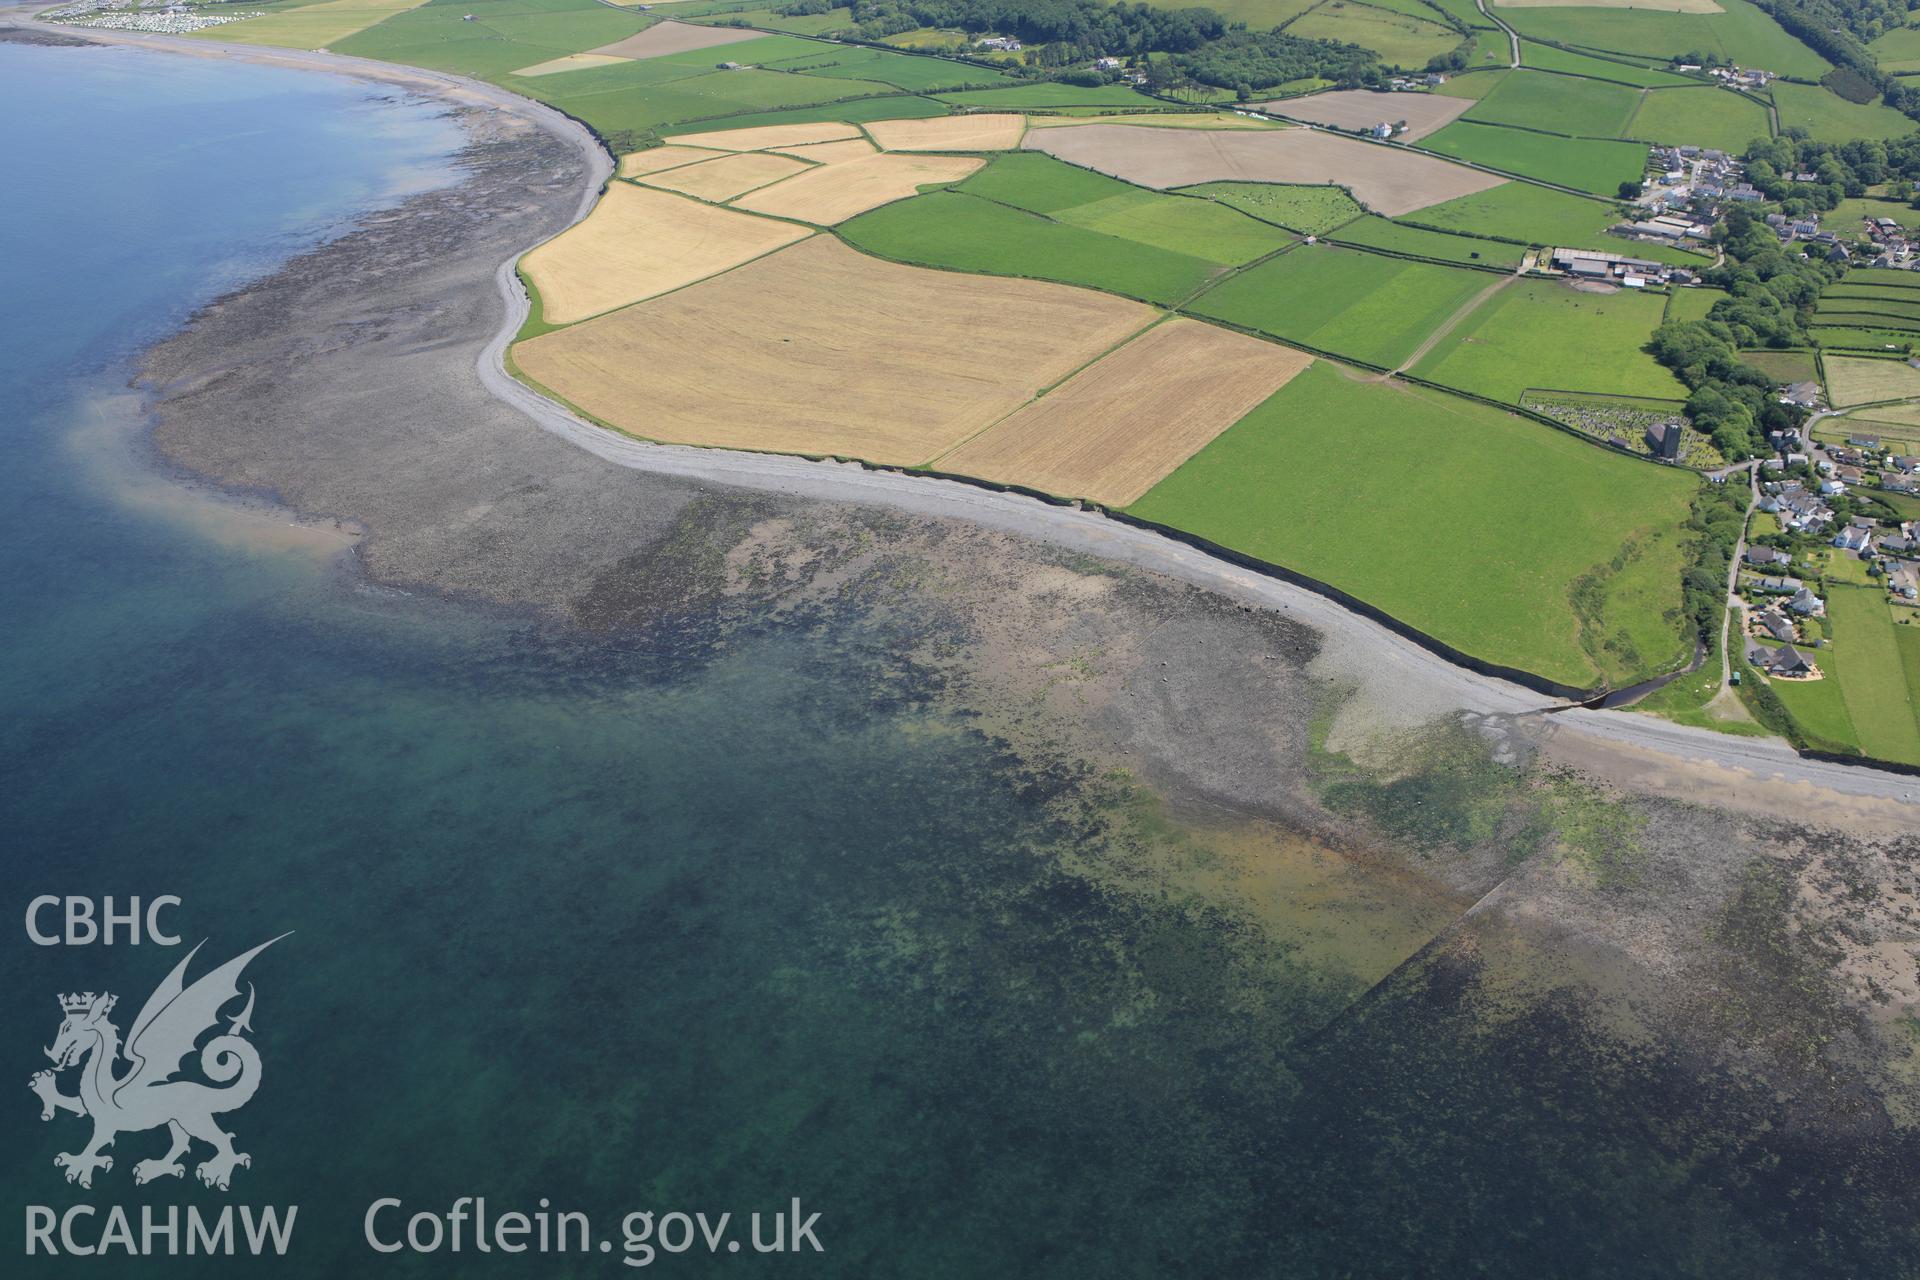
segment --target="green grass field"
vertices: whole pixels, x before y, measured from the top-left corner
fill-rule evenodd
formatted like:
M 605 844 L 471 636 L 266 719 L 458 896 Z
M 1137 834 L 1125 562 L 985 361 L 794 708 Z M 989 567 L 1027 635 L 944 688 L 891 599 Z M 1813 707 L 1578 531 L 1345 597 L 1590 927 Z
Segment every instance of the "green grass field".
M 743 21 L 749 26 L 801 35 L 817 35 L 851 29 L 856 25 L 850 8 L 834 8 L 825 13 L 794 16 L 783 15 L 769 9 L 728 12 L 710 19 L 712 23 Z M 685 12 L 676 12 L 673 17 L 685 19 Z M 673 5 L 674 10 L 683 10 L 683 5 Z
M 1834 645 L 1816 658 L 1838 685 L 1859 746 L 1870 757 L 1920 765 L 1920 689 L 1910 684 L 1898 632 L 1915 632 L 1915 627 L 1897 627 L 1883 588 L 1876 586 L 1830 586 L 1826 597 Z
M 249 6 L 244 11 L 261 15 L 191 33 L 198 38 L 302 49 L 321 49 L 419 4 L 422 0 L 321 0 L 317 3 Z
M 1040 152 L 1009 152 L 996 157 L 986 168 L 966 180 L 958 190 L 981 198 L 996 201 L 1090 231 L 1195 257 L 1219 266 L 1241 265 L 1293 243 L 1293 237 L 1280 229 L 1213 201 L 1152 191 L 1064 163 Z
M 1441 22 L 1353 0 L 1325 0 L 1286 26 L 1287 34 L 1303 38 L 1347 42 L 1375 51 L 1383 64 L 1412 70 L 1423 68 L 1431 58 L 1449 53 L 1462 42 L 1462 36 Z
M 333 52 L 498 79 L 521 67 L 617 41 L 644 29 L 651 22 L 647 15 L 621 11 L 589 0 L 479 0 L 463 5 L 441 0 L 394 16 L 328 46 Z M 474 14 L 474 22 L 462 21 L 465 14 Z
M 1524 66 L 1557 71 L 1639 87 L 1688 86 L 1699 83 L 1685 76 L 1593 56 L 1527 41 L 1522 41 L 1522 61 Z
M 1920 210 L 1915 209 L 1909 202 L 1870 196 L 1843 200 L 1835 208 L 1822 215 L 1823 226 L 1850 235 L 1856 234 L 1860 223 L 1866 219 L 1891 218 L 1910 232 L 1920 227 Z
M 1652 60 L 1667 60 L 1689 51 L 1719 55 L 1736 64 L 1814 80 L 1830 69 L 1830 64 L 1784 30 L 1760 9 L 1744 0 L 1719 0 L 1724 12 L 1717 14 L 1685 14 L 1642 9 L 1565 7 L 1496 8 L 1498 14 L 1524 36 L 1591 49 L 1636 55 Z
M 1180 189 L 1187 194 L 1208 197 L 1262 219 L 1305 234 L 1320 235 L 1362 216 L 1365 210 L 1338 187 L 1228 182 L 1214 182 Z
M 1712 306 L 1728 296 L 1724 290 L 1706 287 L 1674 288 L 1669 298 L 1665 314 L 1668 321 L 1683 321 L 1705 319 Z
M 1400 221 L 1468 233 L 1513 239 L 1543 246 L 1600 247 L 1621 242 L 1606 235 L 1607 228 L 1622 220 L 1620 207 L 1521 182 L 1510 182 L 1404 215 Z
M 1731 90 L 1704 87 L 1700 88 L 1655 90 L 1647 93 L 1623 135 L 1643 141 L 1672 145 L 1693 144 L 1735 153 L 1744 152 L 1753 140 L 1772 137 L 1770 119 L 1764 103 Z
M 1355 244 L 1388 252 L 1468 265 L 1497 267 L 1509 270 L 1517 267 L 1525 251 L 1519 246 L 1508 243 L 1404 226 L 1383 217 L 1371 215 L 1338 229 L 1327 237 L 1339 243 Z
M 1850 287 L 1869 286 L 1886 289 L 1901 289 L 1920 290 L 1920 273 L 1902 270 L 1867 267 L 1858 267 L 1849 271 L 1842 283 Z
M 1906 26 L 1887 32 L 1868 45 L 1882 71 L 1894 74 L 1920 72 L 1920 28 Z
M 874 81 L 914 92 L 926 92 L 1003 85 L 1009 78 L 997 71 L 972 66 L 953 61 L 851 46 L 835 46 L 813 43 L 808 53 L 774 62 L 757 63 L 773 70 L 802 72 L 810 75 Z
M 1516 126 L 1575 136 L 1619 139 L 1640 102 L 1641 91 L 1620 84 L 1546 72 L 1522 70 L 1512 73 L 1461 118 L 1469 121 Z
M 945 109 L 901 94 L 897 86 L 852 75 L 852 52 L 779 34 L 728 46 L 730 58 L 762 63 L 803 58 L 824 64 L 820 74 L 792 74 L 771 70 L 715 71 L 713 51 L 705 50 L 536 77 L 514 77 L 515 70 L 615 41 L 643 29 L 652 19 L 587 0 L 432 0 L 329 46 L 335 52 L 475 75 L 553 105 L 587 122 L 620 149 L 630 149 L 650 134 L 724 117 L 769 114 L 796 120 L 787 110 L 817 111 L 823 103 L 888 94 L 893 105 L 874 118 L 936 114 Z M 902 64 L 926 62 L 906 55 L 881 54 Z M 895 63 L 882 61 L 866 65 L 891 68 Z M 811 118 L 841 118 L 837 112 Z
M 1816 323 L 1809 330 L 1812 340 L 1823 349 L 1836 349 L 1852 351 L 1894 351 L 1904 348 L 1914 341 L 1915 335 L 1882 329 L 1865 329 L 1823 326 Z
M 1481 405 L 1414 388 L 1356 381 L 1324 362 L 1315 364 L 1149 492 L 1132 511 L 1335 585 L 1465 652 L 1584 688 L 1605 680 L 1617 685 L 1677 664 L 1688 650 L 1679 618 L 1680 534 L 1695 481 L 1684 473 L 1653 468 Z M 1583 624 L 1573 601 L 1578 590 L 1590 622 Z
M 1864 105 L 1849 102 L 1821 86 L 1779 82 L 1770 87 L 1783 128 L 1803 128 L 1817 141 L 1842 142 L 1857 138 L 1891 139 L 1908 135 L 1920 127 L 1903 115 L 1877 102 Z
M 1472 74 L 1455 74 L 1430 91 L 1437 95 L 1477 101 L 1493 91 L 1510 73 L 1502 57 L 1498 66 L 1491 68 L 1471 68 Z M 1503 41 L 1501 48 L 1506 48 Z
M 1128 107 L 1139 109 L 1163 108 L 1163 104 L 1120 84 L 1086 88 L 1055 82 L 1043 82 L 998 89 L 966 91 L 936 95 L 943 101 L 977 110 L 1008 111 L 1078 105 Z
M 932 193 L 884 206 L 842 224 L 837 231 L 853 246 L 892 260 L 970 272 L 1016 276 L 1083 285 L 1165 305 L 1173 304 L 1195 291 L 1219 270 L 1217 264 L 1202 258 L 1073 226 L 972 195 L 949 191 Z
M 1920 295 L 1906 290 L 1883 290 L 1879 288 L 1863 288 L 1859 290 L 1845 290 L 1829 288 L 1814 305 L 1814 316 L 1821 317 L 1840 312 L 1908 320 L 1920 317 Z
M 1758 368 L 1780 383 L 1821 380 L 1812 352 L 1792 351 L 1751 351 L 1741 353 L 1741 360 Z
M 1189 307 L 1192 312 L 1389 369 L 1410 354 L 1429 333 L 1494 278 L 1486 274 L 1323 245 L 1299 248 L 1228 279 L 1199 298 Z
M 1439 8 L 1471 29 L 1493 31 L 1497 30 L 1495 23 L 1479 10 L 1473 0 L 1434 0 Z
M 1496 294 L 1452 331 L 1413 371 L 1435 382 L 1514 404 L 1527 389 L 1560 390 L 1685 400 L 1686 388 L 1641 349 L 1662 320 L 1665 298 L 1627 290 L 1605 295 L 1580 292 L 1560 283 L 1524 280 Z
M 1842 751 L 1859 748 L 1857 738 L 1838 680 L 1828 670 L 1826 678 L 1814 681 L 1769 680 L 1768 684 L 1798 726 L 1809 738 L 1809 745 L 1819 749 Z M 1820 652 L 1815 659 L 1825 672 L 1830 661 L 1830 654 Z M 1749 674 L 1748 679 L 1763 678 Z
M 1231 21 L 1245 22 L 1252 30 L 1269 30 L 1301 15 L 1316 4 L 1319 0 L 1219 0 L 1206 6 Z M 1153 7 L 1173 10 L 1195 7 L 1186 0 L 1149 0 Z
M 1638 181 L 1644 172 L 1648 148 L 1641 143 L 1565 138 L 1461 120 L 1449 125 L 1418 143 L 1423 149 L 1542 181 L 1608 196 L 1614 195 L 1623 182 Z

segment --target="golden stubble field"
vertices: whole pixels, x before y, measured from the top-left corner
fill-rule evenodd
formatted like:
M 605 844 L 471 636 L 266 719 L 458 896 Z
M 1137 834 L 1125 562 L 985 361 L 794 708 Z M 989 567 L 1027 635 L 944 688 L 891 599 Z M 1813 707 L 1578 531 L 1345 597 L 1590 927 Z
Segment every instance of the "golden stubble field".
M 1181 317 L 1156 326 L 935 462 L 934 468 L 1120 507 L 1131 504 L 1211 440 L 1282 387 L 1312 361 L 1304 353 Z
M 683 134 L 669 139 L 669 145 L 710 148 L 732 151 L 787 149 L 808 145 L 859 139 L 861 132 L 856 126 L 835 122 L 821 122 L 764 126 Z
M 1047 283 L 965 275 L 881 262 L 823 235 L 669 296 L 523 342 L 514 348 L 514 360 L 526 375 L 594 416 L 634 435 L 669 442 L 860 458 L 884 464 L 915 465 L 937 457 L 1153 321 L 1154 309 L 1109 295 Z
M 733 202 L 735 207 L 821 225 L 832 225 L 879 206 L 917 194 L 921 186 L 957 182 L 979 169 L 986 163 L 979 158 L 878 153 L 821 166 L 742 196 Z
M 570 323 L 682 287 L 813 234 L 805 227 L 716 208 L 682 196 L 615 181 L 585 220 L 525 255 L 520 266 L 541 293 L 544 320 L 555 325 Z
M 1015 114 L 993 113 L 871 122 L 866 126 L 868 134 L 884 149 L 890 151 L 972 151 L 1013 149 L 1019 146 L 1025 129 L 1025 117 Z
M 618 172 L 620 177 L 637 177 L 732 154 L 726 151 L 715 149 L 668 145 L 626 155 L 620 158 Z
M 749 152 L 723 155 L 717 158 L 641 176 L 637 180 L 646 185 L 678 192 L 711 201 L 726 201 L 750 191 L 807 172 L 814 167 L 801 160 L 771 152 Z

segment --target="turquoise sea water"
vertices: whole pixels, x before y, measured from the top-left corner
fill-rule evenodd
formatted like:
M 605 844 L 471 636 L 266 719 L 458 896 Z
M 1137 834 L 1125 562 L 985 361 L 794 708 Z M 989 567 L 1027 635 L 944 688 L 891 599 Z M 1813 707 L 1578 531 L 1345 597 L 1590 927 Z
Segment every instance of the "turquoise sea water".
M 0 1196 L 0 1255 L 21 1256 L 25 1205 L 300 1206 L 285 1260 L 28 1261 L 27 1275 L 624 1275 L 620 1217 L 630 1210 L 745 1215 L 803 1202 L 826 1252 L 796 1258 L 658 1253 L 664 1273 L 882 1276 L 1891 1274 L 1906 1256 L 1910 1145 L 1875 1135 L 1844 1157 L 1774 1130 L 1771 1107 L 1652 1045 L 1613 1045 L 1568 998 L 1486 1011 L 1462 953 L 1371 985 L 1450 916 L 1348 885 L 1284 835 L 1209 845 L 1164 824 L 1141 796 L 1073 760 L 1024 757 L 943 706 L 940 675 L 897 655 L 955 621 L 846 612 L 747 629 L 716 650 L 695 618 L 642 636 L 592 640 L 348 585 L 319 563 L 159 503 L 125 432 L 127 357 L 206 298 L 413 185 L 443 175 L 456 135 L 432 110 L 322 77 L 123 51 L 0 48 L 1 160 L 0 241 L 9 247 L 8 305 L 0 313 L 0 873 Z M 65 1184 L 51 1158 L 81 1144 L 79 1119 L 42 1124 L 24 1086 L 59 1024 L 58 991 L 115 990 L 122 1029 L 180 952 L 156 947 L 31 947 L 20 914 L 36 893 L 183 898 L 168 922 L 215 961 L 292 929 L 251 968 L 264 1084 L 227 1122 L 253 1160 L 226 1193 L 171 1179 L 135 1188 L 130 1168 L 165 1145 L 157 1133 L 124 1136 L 91 1193 Z M 463 1196 L 486 1196 L 492 1212 L 582 1209 L 615 1251 L 581 1256 L 374 1255 L 361 1218 L 379 1197 L 442 1213 Z M 1268 898 L 1311 880 L 1319 907 L 1258 909 L 1259 893 L 1202 892 L 1246 869 Z M 1343 893 L 1366 928 L 1334 940 Z

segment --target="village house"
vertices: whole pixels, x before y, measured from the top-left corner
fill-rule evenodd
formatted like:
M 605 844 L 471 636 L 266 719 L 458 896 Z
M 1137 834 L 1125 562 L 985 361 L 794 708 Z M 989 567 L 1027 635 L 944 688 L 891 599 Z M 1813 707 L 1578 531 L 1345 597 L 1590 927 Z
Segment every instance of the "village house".
M 1778 648 L 1756 645 L 1751 648 L 1747 656 L 1750 664 L 1771 676 L 1782 676 L 1790 678 L 1807 678 L 1816 674 L 1816 669 L 1812 663 L 1795 645 L 1787 644 Z
M 1809 589 L 1803 586 L 1786 605 L 1788 609 L 1801 616 L 1816 617 L 1824 616 L 1825 611 L 1824 602 Z
M 1783 643 L 1791 643 L 1797 640 L 1797 631 L 1794 622 L 1784 614 L 1776 610 L 1768 610 L 1756 615 L 1754 621 L 1757 632 L 1762 632 L 1774 639 Z
M 1747 565 L 1756 568 L 1765 568 L 1778 565 L 1783 566 L 1790 565 L 1792 558 L 1789 553 L 1770 546 L 1748 546 L 1743 559 Z

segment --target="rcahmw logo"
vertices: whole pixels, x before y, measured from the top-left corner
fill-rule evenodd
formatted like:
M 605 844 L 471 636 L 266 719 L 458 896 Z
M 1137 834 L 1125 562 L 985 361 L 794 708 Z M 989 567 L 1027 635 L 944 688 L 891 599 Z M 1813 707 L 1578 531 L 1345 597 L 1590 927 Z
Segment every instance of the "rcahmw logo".
M 196 1180 L 210 1189 L 228 1191 L 237 1172 L 253 1163 L 218 1119 L 244 1108 L 261 1085 L 261 1056 L 247 1037 L 252 1030 L 256 991 L 249 982 L 241 1011 L 223 1017 L 222 1011 L 240 998 L 241 973 L 276 937 L 187 983 L 186 976 L 199 945 L 177 964 L 142 1006 L 123 1039 L 113 1016 L 118 1000 L 112 993 L 83 992 L 58 997 L 63 1017 L 52 1046 L 44 1050 L 54 1067 L 34 1073 L 28 1085 L 40 1100 L 43 1122 L 65 1113 L 92 1120 L 92 1137 L 79 1149 L 53 1157 L 67 1182 L 92 1190 L 97 1175 L 111 1174 L 115 1161 L 107 1152 L 120 1136 L 165 1128 L 170 1143 L 164 1152 L 132 1164 L 131 1181 L 139 1185 L 170 1177 L 185 1181 L 186 1163 L 198 1143 L 212 1151 L 193 1168 Z M 168 1253 L 286 1252 L 298 1208 L 240 1207 L 227 1206 L 212 1214 L 197 1207 L 141 1206 L 137 1226 L 124 1208 L 79 1204 L 62 1211 L 31 1204 L 26 1211 L 26 1254 Z M 62 1092 L 60 1075 L 76 1072 L 75 1093 Z M 189 1060 L 196 1062 L 199 1079 L 186 1072 Z

